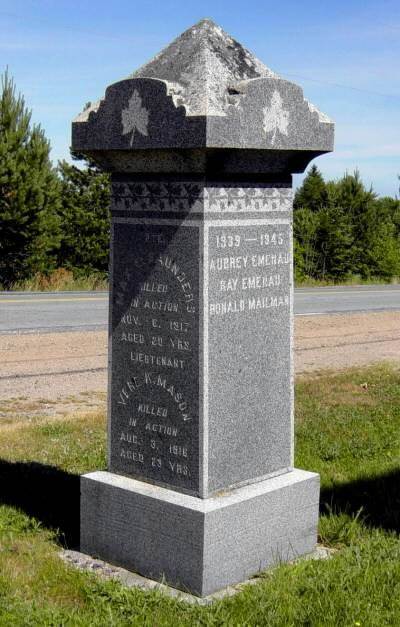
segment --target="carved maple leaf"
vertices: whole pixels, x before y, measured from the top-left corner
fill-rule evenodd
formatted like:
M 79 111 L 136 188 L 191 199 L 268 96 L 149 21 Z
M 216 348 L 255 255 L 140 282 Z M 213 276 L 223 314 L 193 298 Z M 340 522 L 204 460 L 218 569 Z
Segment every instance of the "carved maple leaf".
M 149 113 L 147 109 L 142 106 L 142 100 L 137 90 L 134 91 L 128 103 L 128 107 L 122 110 L 121 118 L 123 129 L 122 134 L 132 133 L 130 141 L 130 146 L 132 146 L 136 129 L 141 135 L 148 136 L 148 125 Z
M 264 115 L 263 129 L 266 134 L 272 131 L 271 144 L 273 145 L 275 141 L 277 131 L 287 136 L 288 135 L 289 111 L 284 109 L 282 99 L 279 92 L 275 90 L 272 96 L 270 106 L 263 109 Z

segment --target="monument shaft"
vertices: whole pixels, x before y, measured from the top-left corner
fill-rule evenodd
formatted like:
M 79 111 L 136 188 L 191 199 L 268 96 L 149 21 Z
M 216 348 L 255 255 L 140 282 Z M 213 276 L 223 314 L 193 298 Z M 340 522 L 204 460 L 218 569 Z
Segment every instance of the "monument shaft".
M 114 180 L 112 214 L 112 305 L 110 313 L 111 361 L 109 461 L 111 471 L 149 481 L 201 497 L 289 470 L 292 464 L 291 323 L 292 312 L 291 191 L 289 183 L 272 183 L 193 180 L 171 182 L 160 178 L 156 180 Z
M 85 110 L 73 123 L 73 150 L 88 157 L 112 175 L 109 353 L 108 472 L 89 473 L 81 478 L 81 550 L 202 596 L 247 578 L 269 566 L 312 551 L 317 539 L 319 475 L 293 468 L 293 332 L 292 173 L 302 172 L 311 159 L 333 149 L 333 123 L 304 98 L 301 88 L 280 78 L 208 19 L 191 28 L 130 78 L 108 86 L 104 99 Z

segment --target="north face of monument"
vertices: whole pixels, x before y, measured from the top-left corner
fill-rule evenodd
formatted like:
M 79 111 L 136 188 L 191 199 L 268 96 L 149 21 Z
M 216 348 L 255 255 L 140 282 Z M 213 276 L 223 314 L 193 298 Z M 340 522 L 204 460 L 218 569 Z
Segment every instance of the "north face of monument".
M 108 471 L 82 476 L 81 547 L 86 552 L 201 595 L 245 579 L 272 564 L 312 551 L 317 539 L 319 475 L 293 469 L 293 371 L 292 172 L 302 172 L 311 159 L 333 148 L 333 123 L 304 98 L 301 88 L 280 78 L 213 22 L 204 19 L 179 37 L 151 61 L 127 79 L 108 86 L 104 99 L 83 113 L 73 122 L 73 149 L 89 156 L 112 175 L 110 296 L 110 357 Z

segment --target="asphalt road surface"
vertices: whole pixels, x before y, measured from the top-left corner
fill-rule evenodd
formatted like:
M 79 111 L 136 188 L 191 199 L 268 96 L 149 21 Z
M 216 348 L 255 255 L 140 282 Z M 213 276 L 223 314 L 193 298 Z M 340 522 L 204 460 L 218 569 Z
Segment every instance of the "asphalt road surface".
M 372 285 L 370 286 L 361 286 L 314 288 L 300 288 L 295 290 L 294 305 L 295 315 L 317 315 L 333 313 L 344 313 L 378 311 L 391 311 L 400 310 L 400 285 Z
M 108 294 L 104 292 L 79 292 L 33 293 L 2 292 L 0 296 L 0 334 L 39 332 L 101 330 L 106 328 L 108 313 Z M 307 288 L 295 289 L 294 307 L 296 315 L 301 316 L 341 313 L 400 310 L 400 286 L 382 286 Z

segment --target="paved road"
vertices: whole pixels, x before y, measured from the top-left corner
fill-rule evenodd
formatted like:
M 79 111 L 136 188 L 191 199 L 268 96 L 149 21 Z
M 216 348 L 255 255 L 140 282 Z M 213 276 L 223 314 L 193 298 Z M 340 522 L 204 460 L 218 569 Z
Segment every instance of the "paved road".
M 70 292 L 48 293 L 15 293 L 0 293 L 0 333 L 11 333 L 36 331 L 40 332 L 76 330 L 96 330 L 105 329 L 108 317 L 108 294 L 104 292 Z
M 21 293 L 0 293 L 0 333 L 13 333 L 38 331 L 97 330 L 106 328 L 108 312 L 108 296 L 106 292 Z M 400 310 L 400 286 L 363 286 L 359 287 L 303 288 L 295 290 L 295 314 L 300 316 L 336 313 L 393 310 Z
M 340 287 L 312 288 L 301 288 L 295 290 L 294 307 L 296 315 L 317 315 L 329 313 L 339 313 L 400 310 L 400 285 L 380 285 L 376 286 Z

